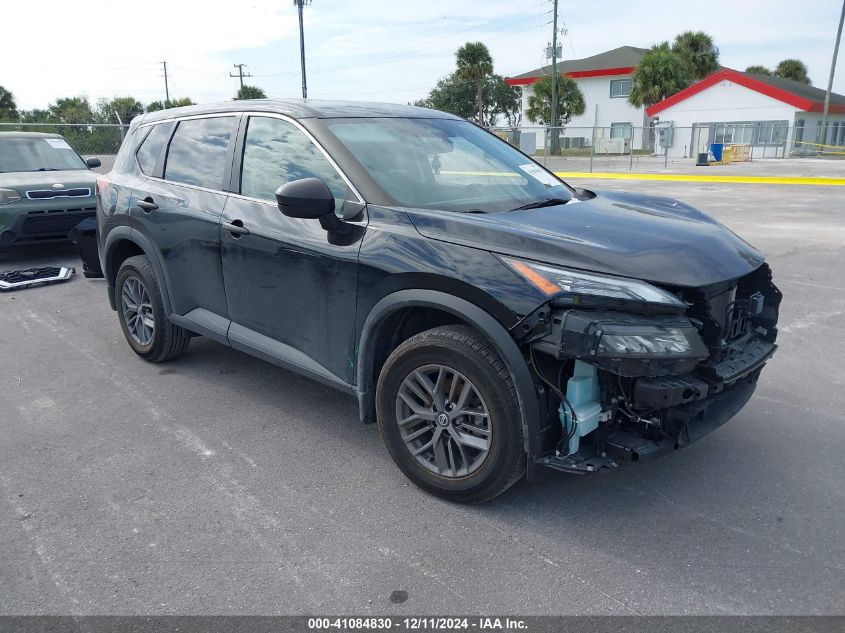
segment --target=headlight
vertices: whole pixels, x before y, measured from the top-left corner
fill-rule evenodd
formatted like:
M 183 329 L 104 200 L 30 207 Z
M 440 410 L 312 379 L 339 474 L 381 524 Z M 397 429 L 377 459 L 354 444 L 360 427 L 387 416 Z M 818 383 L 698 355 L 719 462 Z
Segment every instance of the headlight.
M 627 376 L 654 376 L 687 373 L 708 356 L 708 350 L 696 328 L 686 316 L 677 314 L 638 314 L 615 311 L 569 309 L 553 312 L 552 331 L 539 344 L 540 348 L 560 359 L 575 358 L 595 365 L 612 373 Z
M 579 304 L 584 303 L 583 297 L 596 297 L 613 300 L 666 305 L 676 308 L 686 308 L 685 304 L 672 294 L 642 281 L 600 274 L 577 271 L 506 257 L 500 258 L 521 277 L 549 297 L 559 295 L 562 300 L 558 303 Z
M 691 333 L 695 338 L 699 338 L 694 330 L 669 327 L 657 327 L 653 326 L 645 330 L 641 330 L 636 333 L 632 332 L 618 331 L 614 333 L 602 332 L 595 354 L 601 356 L 609 356 L 639 354 L 654 356 L 682 356 L 689 355 L 692 350 L 692 345 L 689 337 Z
M 5 188 L 0 188 L 0 205 L 8 204 L 16 202 L 21 200 L 21 194 L 17 191 L 13 189 Z

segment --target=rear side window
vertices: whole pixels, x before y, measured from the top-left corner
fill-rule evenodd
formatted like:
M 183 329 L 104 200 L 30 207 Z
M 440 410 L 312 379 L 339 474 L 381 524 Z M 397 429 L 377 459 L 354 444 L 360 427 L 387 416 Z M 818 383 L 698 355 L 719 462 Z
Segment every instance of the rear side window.
M 165 169 L 164 178 L 169 181 L 218 190 L 222 189 L 229 145 L 234 127 L 235 117 L 216 117 L 212 118 L 192 119 L 180 121 L 169 146 Z
M 172 129 L 171 124 L 160 124 L 153 126 L 136 153 L 138 163 L 142 172 L 147 175 L 153 175 L 156 165 Z

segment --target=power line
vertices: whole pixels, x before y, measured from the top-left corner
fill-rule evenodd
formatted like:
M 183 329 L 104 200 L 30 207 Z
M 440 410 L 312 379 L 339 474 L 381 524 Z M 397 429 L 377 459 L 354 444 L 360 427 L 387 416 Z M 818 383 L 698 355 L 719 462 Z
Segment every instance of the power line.
M 243 81 L 244 77 L 251 77 L 252 75 L 248 73 L 244 73 L 243 68 L 248 65 L 241 63 L 237 63 L 232 66 L 239 69 L 237 74 L 228 73 L 230 77 L 235 78 L 235 77 L 239 78 L 240 84 L 240 88 L 243 89 L 244 85 Z

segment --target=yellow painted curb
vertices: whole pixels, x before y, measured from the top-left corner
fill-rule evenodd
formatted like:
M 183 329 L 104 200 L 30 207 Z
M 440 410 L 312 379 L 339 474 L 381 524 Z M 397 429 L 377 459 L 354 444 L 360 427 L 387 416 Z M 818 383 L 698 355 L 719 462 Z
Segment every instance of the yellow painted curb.
M 558 176 L 565 179 L 608 179 L 664 181 L 714 183 L 767 184 L 788 185 L 845 186 L 845 178 L 805 177 L 750 176 L 716 175 L 670 174 L 642 173 L 634 172 L 619 173 L 607 172 L 553 172 Z

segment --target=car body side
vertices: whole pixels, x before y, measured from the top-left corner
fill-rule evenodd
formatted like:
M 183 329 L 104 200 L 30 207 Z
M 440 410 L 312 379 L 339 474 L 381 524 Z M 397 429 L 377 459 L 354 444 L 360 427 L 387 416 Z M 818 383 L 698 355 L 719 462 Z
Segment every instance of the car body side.
M 201 273 L 173 278 L 170 263 L 184 256 L 183 246 L 191 241 L 207 276 L 223 278 L 226 258 L 237 242 L 220 227 L 231 205 L 258 205 L 253 213 L 279 214 L 274 204 L 249 200 L 240 195 L 240 164 L 246 119 L 251 116 L 283 116 L 303 127 L 318 145 L 344 165 L 343 173 L 365 193 L 373 184 L 369 177 L 324 130 L 318 117 L 308 111 L 281 113 L 259 102 L 230 105 L 229 109 L 173 111 L 135 118 L 117 159 L 115 169 L 99 194 L 99 241 L 101 262 L 113 310 L 115 277 L 122 260 L 143 253 L 150 259 L 159 282 L 167 316 L 173 323 L 357 396 L 361 421 L 375 422 L 374 388 L 381 365 L 403 340 L 438 325 L 467 324 L 481 333 L 493 346 L 511 373 L 519 400 L 530 474 L 539 457 L 552 451 L 560 430 L 544 406 L 543 389 L 527 362 L 528 344 L 551 331 L 549 297 L 519 276 L 499 258 L 498 253 L 511 254 L 523 246 L 527 254 L 536 243 L 515 232 L 510 243 L 491 244 L 471 235 L 484 230 L 477 223 L 462 231 L 450 226 L 465 220 L 447 212 L 415 212 L 361 196 L 364 202 L 355 216 L 343 219 L 353 229 L 345 236 L 332 236 L 311 219 L 292 223 L 302 229 L 298 243 L 257 255 L 278 262 L 293 253 L 307 270 L 293 271 L 311 285 L 309 297 L 286 296 L 283 309 L 295 310 L 294 318 L 313 319 L 300 336 L 284 343 L 267 340 L 231 317 L 223 288 L 209 288 Z M 136 204 L 143 193 L 162 184 L 167 143 L 152 173 L 142 174 L 134 155 L 152 124 L 193 117 L 231 115 L 237 119 L 220 191 L 179 185 L 181 209 L 220 209 L 199 224 L 164 218 L 167 226 L 154 236 Z M 714 281 L 734 280 L 762 265 L 762 257 L 738 238 L 724 237 L 724 251 L 736 256 Z M 241 313 L 262 309 L 260 301 L 245 293 Z M 695 276 L 695 261 L 688 265 L 689 283 L 671 284 L 680 287 L 708 281 Z M 243 263 L 243 275 L 259 276 L 267 272 L 257 264 Z M 636 208 L 636 200 L 620 198 L 614 204 Z M 579 256 L 575 239 L 569 265 Z M 701 231 L 709 230 L 712 220 L 702 219 Z M 674 207 L 667 213 L 692 213 Z M 419 112 L 417 116 L 452 116 Z

